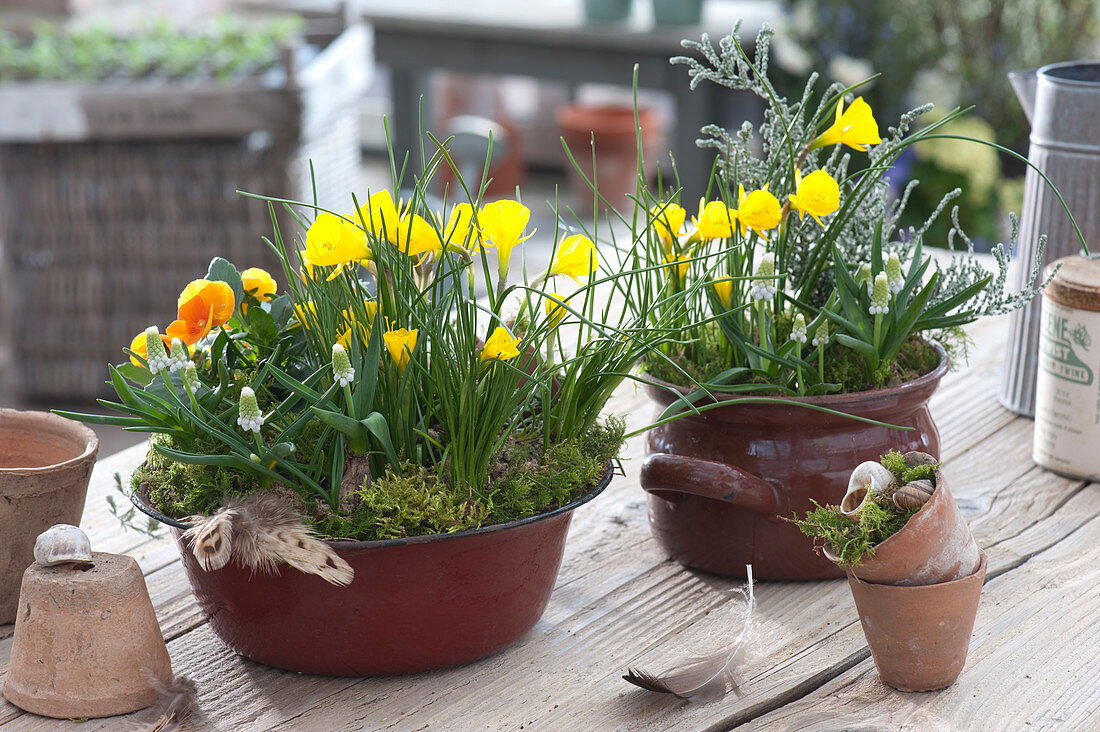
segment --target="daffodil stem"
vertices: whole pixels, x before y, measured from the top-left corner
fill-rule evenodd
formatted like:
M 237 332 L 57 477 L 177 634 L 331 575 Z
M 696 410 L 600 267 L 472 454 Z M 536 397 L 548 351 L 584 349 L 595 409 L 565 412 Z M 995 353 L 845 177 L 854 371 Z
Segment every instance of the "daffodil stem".
M 758 311 L 758 331 L 759 345 L 762 350 L 768 350 L 768 322 L 766 305 L 764 300 L 757 301 Z M 766 370 L 771 363 L 767 358 L 762 358 L 762 368 Z

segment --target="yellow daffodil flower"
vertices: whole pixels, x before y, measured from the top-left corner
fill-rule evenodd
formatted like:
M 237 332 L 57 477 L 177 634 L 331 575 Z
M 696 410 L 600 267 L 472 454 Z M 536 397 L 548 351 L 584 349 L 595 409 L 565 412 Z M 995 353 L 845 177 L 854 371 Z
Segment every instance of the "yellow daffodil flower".
M 383 335 L 384 343 L 394 363 L 403 371 L 411 360 L 411 355 L 417 344 L 418 330 L 401 328 L 396 330 L 388 330 Z
M 697 228 L 698 237 L 703 240 L 709 240 L 732 237 L 734 229 L 734 224 L 738 220 L 739 212 L 735 209 L 727 207 L 722 201 L 715 201 L 707 202 L 701 198 L 699 204 L 699 215 L 692 219 Z
M 188 284 L 178 299 L 177 319 L 167 327 L 165 333 L 168 338 L 178 338 L 186 344 L 193 345 L 210 333 L 212 329 L 224 325 L 232 316 L 236 304 L 233 291 L 226 282 L 197 279 Z
M 256 267 L 252 267 L 241 273 L 243 287 L 244 291 L 262 302 L 268 301 L 274 298 L 277 290 L 277 285 L 273 277 L 266 270 Z
M 512 200 L 501 200 L 485 204 L 478 213 L 478 225 L 481 240 L 485 246 L 495 246 L 497 250 L 499 272 L 502 278 L 507 274 L 512 248 L 533 236 L 534 231 L 524 237 L 524 232 L 530 220 L 530 210 L 519 202 Z
M 664 260 L 670 273 L 675 272 L 677 277 L 681 282 L 688 272 L 690 257 L 686 254 L 680 254 L 676 255 L 667 255 Z
M 569 313 L 568 309 L 554 300 L 547 298 L 544 301 L 544 308 L 547 316 L 552 327 L 557 327 Z M 561 294 L 554 292 L 545 293 L 563 303 L 569 303 Z
M 686 217 L 686 210 L 674 202 L 661 205 L 655 205 L 649 210 L 653 220 L 653 229 L 657 234 L 666 254 L 671 251 L 673 241 L 677 238 L 683 228 Z
M 353 329 L 358 333 L 360 344 L 365 345 L 368 341 L 378 308 L 378 303 L 372 300 L 364 299 L 364 306 L 366 317 L 365 322 L 359 321 L 354 310 L 349 308 L 342 312 L 342 317 L 345 327 L 337 336 L 337 342 L 346 349 L 350 349 L 351 336 Z
M 731 306 L 732 294 L 733 280 L 728 278 L 716 281 L 713 285 L 716 294 L 723 307 L 728 310 Z
M 480 355 L 482 361 L 489 359 L 508 360 L 519 355 L 518 345 L 521 339 L 510 334 L 506 328 L 498 326 L 486 341 Z
M 820 217 L 829 215 L 837 210 L 840 204 L 840 193 L 838 183 L 830 174 L 823 170 L 816 170 L 803 178 L 800 171 L 796 171 L 796 192 L 788 196 L 791 206 L 798 211 L 801 219 L 808 213 L 823 227 L 825 226 Z
M 396 234 L 395 243 L 399 250 L 411 257 L 420 257 L 430 254 L 442 252 L 443 243 L 435 227 L 424 218 L 416 214 L 409 214 L 400 220 Z
M 739 186 L 738 220 L 742 237 L 751 229 L 762 236 L 764 231 L 777 227 L 781 220 L 781 207 L 777 198 L 767 190 L 767 184 L 763 188 L 746 194 L 743 186 Z
M 381 190 L 369 196 L 368 202 L 359 208 L 357 220 L 362 223 L 363 227 L 379 240 L 385 239 L 391 243 L 396 244 L 401 213 L 388 190 Z
M 297 304 L 294 307 L 296 319 L 299 325 L 307 329 L 311 328 L 317 321 L 317 313 L 315 305 L 311 300 L 306 302 Z
M 587 236 L 577 234 L 564 238 L 558 245 L 556 254 L 548 272 L 548 276 L 562 275 L 569 276 L 580 284 L 580 277 L 592 275 L 596 272 L 598 265 L 595 247 L 593 243 Z
M 325 212 L 320 212 L 307 231 L 304 256 L 312 266 L 341 266 L 353 262 L 369 258 L 371 254 L 367 244 L 366 234 L 359 226 L 339 216 Z
M 839 144 L 843 144 L 860 151 L 866 151 L 869 145 L 881 143 L 877 124 L 870 107 L 860 96 L 844 111 L 843 100 L 839 100 L 836 107 L 836 115 L 834 123 L 814 141 L 811 147 L 815 148 Z
M 476 232 L 472 225 L 474 209 L 471 204 L 463 202 L 455 205 L 452 209 L 447 224 L 443 229 L 445 242 L 450 245 L 455 245 L 465 248 L 472 248 L 476 241 Z

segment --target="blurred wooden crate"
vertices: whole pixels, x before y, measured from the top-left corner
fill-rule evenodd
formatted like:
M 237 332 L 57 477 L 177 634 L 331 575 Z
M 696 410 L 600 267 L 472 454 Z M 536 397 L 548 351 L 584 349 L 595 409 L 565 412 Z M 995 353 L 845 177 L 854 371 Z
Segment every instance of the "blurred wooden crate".
M 132 337 L 152 323 L 164 328 L 175 316 L 176 296 L 190 280 L 201 277 L 212 257 L 223 256 L 241 268 L 266 265 L 281 280 L 274 259 L 260 238 L 272 229 L 265 204 L 237 195 L 237 190 L 312 201 L 309 161 L 314 165 L 319 203 L 347 209 L 359 174 L 360 154 L 355 103 L 366 87 L 370 62 L 367 30 L 353 24 L 277 86 L 257 78 L 226 85 L 149 82 L 90 85 L 36 82 L 0 85 L 0 246 L 9 285 L 0 296 L 9 299 L 18 390 L 28 398 L 85 398 L 105 394 L 106 362 L 119 362 Z

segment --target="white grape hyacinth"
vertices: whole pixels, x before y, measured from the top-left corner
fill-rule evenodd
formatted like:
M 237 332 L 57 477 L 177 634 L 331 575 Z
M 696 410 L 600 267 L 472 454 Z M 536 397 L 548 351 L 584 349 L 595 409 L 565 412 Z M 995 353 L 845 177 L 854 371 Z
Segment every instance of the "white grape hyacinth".
M 239 415 L 237 421 L 238 425 L 245 431 L 249 431 L 259 434 L 263 425 L 265 420 L 260 410 L 253 389 L 249 387 L 243 387 L 241 391 L 239 406 Z

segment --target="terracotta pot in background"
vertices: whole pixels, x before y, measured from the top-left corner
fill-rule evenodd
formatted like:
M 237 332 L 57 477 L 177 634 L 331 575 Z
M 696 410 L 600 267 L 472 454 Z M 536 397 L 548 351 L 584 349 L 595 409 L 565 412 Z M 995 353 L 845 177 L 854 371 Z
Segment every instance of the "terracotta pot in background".
M 937 468 L 934 489 L 931 497 L 901 530 L 874 547 L 874 554 L 847 571 L 866 582 L 905 586 L 928 585 L 956 580 L 969 576 L 976 571 L 980 562 L 980 553 L 968 525 L 954 500 L 949 486 L 941 471 Z M 912 452 L 904 455 L 909 465 L 932 464 L 937 460 L 926 453 Z M 826 548 L 826 556 L 837 562 L 837 556 Z
M 987 556 L 981 551 L 979 566 L 972 574 L 952 581 L 920 586 L 899 586 L 864 582 L 849 572 L 848 580 L 873 659 L 883 682 L 902 691 L 930 691 L 945 688 L 957 679 L 964 666 L 987 568 Z
M 845 494 L 853 465 L 878 458 L 893 448 L 905 452 L 916 450 L 938 456 L 939 436 L 926 404 L 947 370 L 947 359 L 940 348 L 941 362 L 931 373 L 898 387 L 857 393 L 793 399 L 896 425 L 912 427 L 912 431 L 895 430 L 795 406 L 770 404 L 735 404 L 682 418 L 648 432 L 648 457 L 641 471 L 641 485 L 648 493 L 650 528 L 661 547 L 673 558 L 687 566 L 727 576 L 743 577 L 748 563 L 758 579 L 819 579 L 844 576 L 840 569 L 813 550 L 813 541 L 780 517 L 803 515 L 817 504 L 838 504 Z M 671 392 L 650 386 L 646 388 L 657 405 L 658 414 L 675 400 Z M 671 387 L 682 394 L 689 390 Z
M 630 203 L 628 196 L 636 192 L 638 175 L 637 154 L 637 136 L 634 108 L 626 105 L 597 105 L 593 106 L 574 104 L 558 109 L 557 120 L 563 137 L 579 167 L 589 179 L 594 181 L 601 195 L 613 206 L 620 209 Z M 651 158 L 659 132 L 656 112 L 642 107 L 638 112 L 637 122 L 641 132 L 643 151 Z M 578 209 L 592 211 L 593 192 L 566 158 L 566 163 Z M 592 164 L 592 150 L 593 138 L 595 147 L 595 170 Z
M 159 697 L 154 681 L 168 682 L 172 677 L 171 663 L 138 562 L 129 556 L 95 552 L 89 565 L 64 564 L 47 568 L 34 562 L 24 573 L 9 667 L 2 694 L 15 705 L 35 714 L 56 718 L 90 718 L 120 715 L 147 707 Z
M 50 526 L 59 523 L 78 525 L 82 515 L 90 475 L 98 450 L 98 438 L 92 430 L 82 424 L 47 413 L 0 409 L 0 558 L 0 624 L 11 623 L 16 617 L 19 584 L 24 571 L 33 561 L 33 549 L 36 537 Z
M 505 649 L 531 629 L 545 610 L 558 573 L 573 510 L 599 494 L 610 481 L 610 472 L 590 493 L 560 509 L 526 519 L 462 532 L 379 541 L 326 541 L 354 570 L 354 581 L 347 587 L 334 587 L 318 577 L 279 564 L 272 574 L 255 573 L 232 562 L 217 571 L 203 571 L 179 533 L 186 525 L 158 513 L 135 494 L 136 507 L 173 528 L 191 587 L 214 632 L 237 653 L 269 666 L 308 673 L 349 676 L 404 674 L 463 664 Z

